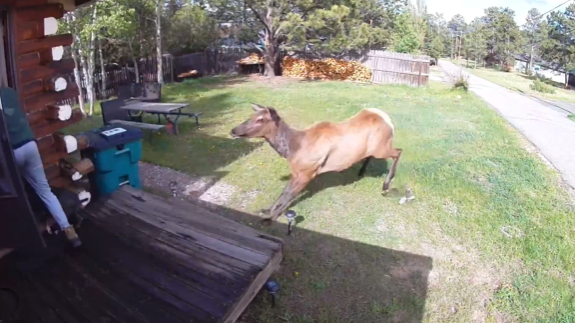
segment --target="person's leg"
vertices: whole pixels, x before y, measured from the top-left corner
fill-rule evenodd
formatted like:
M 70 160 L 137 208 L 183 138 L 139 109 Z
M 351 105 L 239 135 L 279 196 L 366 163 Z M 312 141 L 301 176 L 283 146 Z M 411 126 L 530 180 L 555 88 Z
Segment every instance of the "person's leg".
M 15 157 L 22 171 L 22 175 L 35 191 L 39 197 L 44 203 L 56 222 L 65 233 L 67 238 L 71 241 L 74 246 L 79 246 L 81 243 L 74 229 L 69 223 L 60 203 L 49 187 L 43 167 L 43 166 L 36 142 L 31 142 L 15 150 Z

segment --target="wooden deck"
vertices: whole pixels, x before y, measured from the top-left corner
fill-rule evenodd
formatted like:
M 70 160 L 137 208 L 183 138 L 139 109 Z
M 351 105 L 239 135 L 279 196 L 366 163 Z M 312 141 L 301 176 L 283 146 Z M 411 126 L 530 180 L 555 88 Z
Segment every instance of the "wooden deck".
M 243 311 L 280 263 L 283 244 L 281 240 L 217 215 L 194 204 L 164 199 L 129 187 L 124 187 L 109 198 L 102 200 L 83 211 L 84 222 L 78 232 L 84 244 L 81 250 L 66 253 L 35 271 L 24 274 L 17 272 L 0 272 L 0 287 L 11 287 L 20 297 L 19 319 L 29 322 L 65 322 L 69 323 L 102 322 L 156 322 L 160 323 L 199 322 L 234 322 Z

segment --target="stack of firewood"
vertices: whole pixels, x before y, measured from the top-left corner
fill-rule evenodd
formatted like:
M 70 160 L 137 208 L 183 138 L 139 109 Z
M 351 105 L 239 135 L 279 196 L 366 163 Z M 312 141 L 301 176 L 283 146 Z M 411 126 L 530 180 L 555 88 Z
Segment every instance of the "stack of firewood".
M 312 60 L 289 57 L 285 57 L 283 63 L 283 75 L 287 77 L 293 77 L 330 80 L 345 80 L 352 81 L 369 82 L 371 78 L 371 72 L 369 68 L 357 62 L 340 60 L 330 58 L 319 60 Z
M 237 62 L 237 63 L 242 64 L 263 64 L 264 62 L 263 58 L 256 53 L 252 53 L 247 57 L 243 58 L 238 61 Z

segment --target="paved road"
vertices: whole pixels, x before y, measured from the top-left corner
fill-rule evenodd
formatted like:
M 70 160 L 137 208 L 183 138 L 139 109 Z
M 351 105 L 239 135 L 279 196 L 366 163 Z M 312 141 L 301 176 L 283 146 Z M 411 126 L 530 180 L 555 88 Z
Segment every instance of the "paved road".
M 575 189 L 575 123 L 566 117 L 575 110 L 573 105 L 550 101 L 545 101 L 520 94 L 473 75 L 468 74 L 471 91 L 480 97 L 495 109 L 537 147 L 542 154 L 548 159 L 561 174 L 567 183 Z M 459 68 L 451 62 L 440 60 L 438 65 L 448 74 L 458 73 Z

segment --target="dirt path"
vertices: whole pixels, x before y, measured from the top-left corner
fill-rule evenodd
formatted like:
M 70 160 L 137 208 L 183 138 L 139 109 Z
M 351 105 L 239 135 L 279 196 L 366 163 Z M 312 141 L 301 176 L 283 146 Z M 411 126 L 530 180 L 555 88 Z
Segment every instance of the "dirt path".
M 559 171 L 563 178 L 571 187 L 575 188 L 575 140 L 575 123 L 567 118 L 568 110 L 554 108 L 547 103 L 521 94 L 465 72 L 469 77 L 470 90 L 481 98 L 497 111 L 537 147 L 543 156 Z M 439 66 L 448 74 L 454 75 L 458 73 L 459 67 L 449 61 L 439 60 Z

